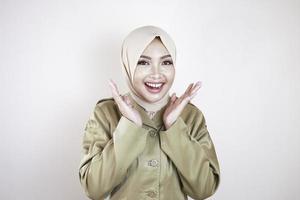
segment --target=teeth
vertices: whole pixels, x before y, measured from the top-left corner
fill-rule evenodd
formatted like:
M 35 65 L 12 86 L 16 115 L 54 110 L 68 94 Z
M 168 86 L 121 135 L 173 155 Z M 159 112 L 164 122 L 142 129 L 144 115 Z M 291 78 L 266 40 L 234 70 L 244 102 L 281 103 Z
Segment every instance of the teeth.
M 145 84 L 151 87 L 156 88 L 160 88 L 161 87 L 163 83 L 159 83 L 155 84 L 157 83 L 152 83 L 146 82 Z

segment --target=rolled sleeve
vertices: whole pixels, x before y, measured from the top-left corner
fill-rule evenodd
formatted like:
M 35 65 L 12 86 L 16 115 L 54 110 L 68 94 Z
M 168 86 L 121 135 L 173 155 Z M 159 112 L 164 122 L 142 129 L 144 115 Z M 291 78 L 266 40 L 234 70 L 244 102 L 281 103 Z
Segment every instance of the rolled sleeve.
M 163 151 L 168 155 L 176 167 L 183 186 L 183 190 L 186 194 L 195 199 L 204 199 L 214 194 L 219 184 L 219 175 L 220 177 L 219 165 L 213 143 L 208 133 L 203 115 L 200 113 L 202 115 L 195 116 L 196 118 L 194 127 L 192 128 L 186 124 L 186 122 L 180 117 L 166 130 L 160 131 L 161 146 Z
M 146 129 L 135 124 L 135 123 L 123 116 L 122 116 L 115 130 L 113 138 L 117 166 L 122 167 L 129 167 L 129 166 L 134 160 L 143 150 L 145 148 L 147 135 L 147 131 Z

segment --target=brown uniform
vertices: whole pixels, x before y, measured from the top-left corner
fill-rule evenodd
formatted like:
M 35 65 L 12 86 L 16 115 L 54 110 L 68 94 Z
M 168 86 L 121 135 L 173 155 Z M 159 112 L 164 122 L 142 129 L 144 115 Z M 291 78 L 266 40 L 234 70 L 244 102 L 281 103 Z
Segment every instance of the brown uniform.
M 204 199 L 214 194 L 220 183 L 220 170 L 215 149 L 207 128 L 205 119 L 202 112 L 198 108 L 192 104 L 188 103 L 174 124 L 167 130 L 164 129 L 162 117 L 166 106 L 157 112 L 152 120 L 147 115 L 145 110 L 133 100 L 129 94 L 134 107 L 139 111 L 144 125 L 140 127 L 125 117 L 121 115 L 117 105 L 112 98 L 102 99 L 96 105 L 86 125 L 83 137 L 83 156 L 79 168 L 79 176 L 80 182 L 87 196 L 94 200 L 101 200 L 107 197 L 112 200 L 182 200 L 187 199 L 187 195 L 194 199 Z

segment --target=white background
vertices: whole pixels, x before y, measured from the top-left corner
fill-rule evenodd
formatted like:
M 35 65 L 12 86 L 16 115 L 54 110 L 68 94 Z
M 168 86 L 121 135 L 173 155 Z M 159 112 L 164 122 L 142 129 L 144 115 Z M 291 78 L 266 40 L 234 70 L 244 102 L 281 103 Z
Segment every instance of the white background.
M 107 82 L 108 78 L 113 78 L 125 93 L 127 87 L 121 70 L 120 55 L 121 43 L 125 36 L 136 27 L 144 25 L 156 25 L 166 30 L 176 42 L 178 54 L 175 82 L 171 90 L 181 94 L 190 82 L 203 81 L 203 86 L 192 102 L 202 110 L 206 118 L 208 127 L 216 148 L 221 170 L 221 184 L 216 194 L 210 199 L 219 200 L 278 200 L 299 198 L 300 172 L 300 135 L 300 65 L 300 2 L 296 0 L 264 0 L 158 1 L 83 1 L 51 0 L 45 1 L 0 0 L 0 97 L 1 143 L 0 148 L 1 176 L 0 199 L 11 200 L 81 200 L 86 199 L 79 182 L 78 168 L 81 157 L 81 142 L 85 123 L 96 102 L 100 99 L 111 95 Z

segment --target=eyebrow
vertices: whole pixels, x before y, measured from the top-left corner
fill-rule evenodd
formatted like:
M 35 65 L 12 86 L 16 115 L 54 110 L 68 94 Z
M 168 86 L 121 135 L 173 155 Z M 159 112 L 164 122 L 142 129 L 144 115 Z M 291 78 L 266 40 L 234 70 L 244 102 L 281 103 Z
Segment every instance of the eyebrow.
M 151 60 L 151 57 L 143 55 L 140 56 L 141 58 L 145 58 Z M 171 57 L 171 55 L 169 54 L 167 55 L 165 55 L 160 58 L 163 59 L 168 57 Z

